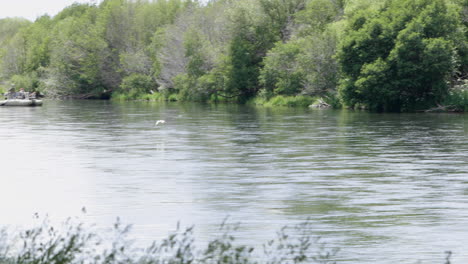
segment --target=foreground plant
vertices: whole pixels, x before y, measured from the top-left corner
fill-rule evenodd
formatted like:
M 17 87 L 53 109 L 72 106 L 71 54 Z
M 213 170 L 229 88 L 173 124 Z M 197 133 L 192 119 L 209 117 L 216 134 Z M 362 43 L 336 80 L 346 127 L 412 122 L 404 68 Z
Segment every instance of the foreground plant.
M 137 248 L 126 238 L 130 230 L 130 225 L 124 225 L 118 218 L 111 231 L 104 234 L 97 232 L 94 227 L 83 224 L 79 219 L 70 218 L 60 225 L 54 227 L 47 217 L 39 222 L 37 226 L 23 231 L 14 236 L 9 236 L 7 229 L 0 229 L 0 264 L 297 264 L 301 263 L 336 264 L 338 249 L 329 247 L 318 238 L 312 235 L 312 222 L 306 221 L 294 226 L 285 226 L 276 232 L 276 236 L 259 247 L 239 243 L 235 235 L 239 232 L 240 224 L 230 224 L 225 221 L 220 225 L 219 236 L 202 243 L 195 240 L 194 227 L 183 228 L 178 224 L 176 230 L 160 241 L 156 241 L 146 248 Z M 452 252 L 446 250 L 444 264 L 451 264 Z
M 156 241 L 146 248 L 135 248 L 126 237 L 130 229 L 130 225 L 123 225 L 119 220 L 115 223 L 111 234 L 106 234 L 104 238 L 98 235 L 91 226 L 86 226 L 76 219 L 69 218 L 61 225 L 55 228 L 46 217 L 35 227 L 26 230 L 10 239 L 6 232 L 2 232 L 0 238 L 0 264 L 66 264 L 70 263 L 91 264 L 133 264 L 258 264 L 262 263 L 269 264 L 318 263 L 331 264 L 338 250 L 328 248 L 316 238 L 311 235 L 311 225 L 309 221 L 293 227 L 284 227 L 278 232 L 276 237 L 263 245 L 263 251 L 257 250 L 254 246 L 237 243 L 235 233 L 240 228 L 240 224 L 229 224 L 225 222 L 220 225 L 220 236 L 205 243 L 196 242 L 194 235 L 194 227 L 182 228 L 178 224 L 176 230 L 160 241 Z

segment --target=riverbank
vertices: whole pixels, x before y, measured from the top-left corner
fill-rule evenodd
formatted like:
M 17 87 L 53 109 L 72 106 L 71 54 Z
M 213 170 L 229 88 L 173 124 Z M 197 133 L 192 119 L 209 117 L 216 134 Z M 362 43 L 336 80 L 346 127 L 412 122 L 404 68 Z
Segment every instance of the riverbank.
M 314 108 L 333 108 L 337 109 L 342 108 L 340 100 L 336 96 L 319 97 L 305 96 L 301 95 L 295 96 L 286 96 L 278 95 L 268 98 L 258 96 L 251 99 L 246 102 L 247 105 L 253 105 L 269 107 L 292 107 L 305 108 L 309 107 Z M 112 96 L 110 100 L 117 101 L 142 101 L 165 102 L 174 102 L 181 101 L 179 94 L 169 94 L 167 95 L 155 92 L 156 93 L 148 94 L 130 95 L 117 93 Z M 218 96 L 214 96 L 206 101 L 208 103 L 229 103 L 229 101 L 222 97 Z
M 322 109 L 326 109 L 330 108 L 335 109 L 347 108 L 336 95 L 331 95 L 323 97 L 317 97 L 300 95 L 296 96 L 286 96 L 278 95 L 268 98 L 261 96 L 257 96 L 247 101 L 246 104 L 267 107 L 269 108 L 274 107 L 312 108 Z M 432 113 L 439 112 L 443 112 L 447 113 L 452 112 L 461 113 L 468 112 L 468 89 L 466 86 L 460 87 L 452 88 L 441 103 L 424 109 L 415 110 L 415 112 L 428 112 Z M 180 95 L 175 93 L 169 94 L 155 92 L 148 94 L 132 94 L 114 93 L 110 96 L 106 97 L 104 100 L 108 99 L 121 102 L 130 101 L 166 102 L 184 102 L 180 97 Z M 224 97 L 213 97 L 206 101 L 206 103 L 230 103 Z M 364 105 L 356 105 L 353 109 L 360 110 L 365 110 L 369 108 Z M 0 94 L 4 94 L 6 89 L 0 85 Z M 91 99 L 71 96 L 67 99 Z M 100 98 L 100 95 L 92 98 Z
M 293 96 L 286 96 L 279 95 L 268 98 L 257 96 L 247 101 L 247 105 L 252 105 L 268 107 L 282 107 L 311 108 L 320 108 L 318 109 L 330 108 L 337 109 L 346 108 L 338 97 L 333 95 L 323 97 L 301 96 L 303 95 Z M 468 112 L 468 89 L 465 87 L 458 87 L 450 90 L 450 91 L 441 103 L 425 109 L 416 110 L 416 112 Z M 155 92 L 151 94 L 140 94 L 130 95 L 117 93 L 111 96 L 111 100 L 116 101 L 140 101 L 163 102 L 181 102 L 179 94 L 169 94 L 167 95 Z M 212 103 L 224 103 L 228 102 L 225 98 L 219 97 L 214 97 L 205 102 Z M 368 108 L 364 105 L 357 105 L 354 109 L 364 110 Z

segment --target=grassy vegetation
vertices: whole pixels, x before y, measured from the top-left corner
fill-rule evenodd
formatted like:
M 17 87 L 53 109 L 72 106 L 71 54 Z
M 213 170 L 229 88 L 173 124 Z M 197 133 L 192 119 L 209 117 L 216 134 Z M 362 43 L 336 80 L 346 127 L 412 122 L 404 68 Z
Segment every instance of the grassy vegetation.
M 255 97 L 252 101 L 252 103 L 256 105 L 260 105 L 268 107 L 278 106 L 289 107 L 309 107 L 313 102 L 317 100 L 317 98 L 308 96 L 286 96 L 278 95 L 267 99 L 263 97 Z
M 468 90 L 452 90 L 448 95 L 444 101 L 443 105 L 451 111 L 461 112 L 465 112 L 468 111 Z
M 331 108 L 341 108 L 342 106 L 338 98 L 333 96 L 323 97 L 316 97 L 300 95 L 296 96 L 288 96 L 278 95 L 270 98 L 266 98 L 262 96 L 258 96 L 251 100 L 250 103 L 256 105 L 261 105 L 267 107 L 278 107 L 276 106 L 285 107 L 309 107 L 312 105 L 323 102 L 328 104 Z
M 447 96 L 443 102 L 442 105 L 446 107 L 448 110 L 460 112 L 467 112 L 468 110 L 468 80 L 464 80 L 464 82 L 457 85 L 452 89 L 449 92 Z
M 126 237 L 130 227 L 123 225 L 118 220 L 114 225 L 112 233 L 105 236 L 111 238 L 105 239 L 101 238 L 91 227 L 87 227 L 74 219 L 69 219 L 58 227 L 53 227 L 47 219 L 35 227 L 21 232 L 11 237 L 6 231 L 0 232 L 0 264 L 34 264 L 103 263 L 168 264 L 207 264 L 211 263 L 238 264 L 263 263 L 274 264 L 315 263 L 329 264 L 333 263 L 338 250 L 327 248 L 319 239 L 312 236 L 310 222 L 305 222 L 293 227 L 285 227 L 278 231 L 276 238 L 266 242 L 260 250 L 254 247 L 237 243 L 235 235 L 239 225 L 223 223 L 220 227 L 220 236 L 214 238 L 203 246 L 196 242 L 193 227 L 183 229 L 178 225 L 176 230 L 160 241 L 154 242 L 146 248 L 135 248 Z
M 181 228 L 180 224 L 162 240 L 152 242 L 149 246 L 143 248 L 134 246 L 128 236 L 131 226 L 122 224 L 119 218 L 108 232 L 97 231 L 95 226 L 86 225 L 78 218 L 70 218 L 58 225 L 52 225 L 48 218 L 40 218 L 36 215 L 37 222 L 32 228 L 21 230 L 0 229 L 0 264 L 129 264 L 297 264 L 301 263 L 334 264 L 339 263 L 338 258 L 339 249 L 328 246 L 312 233 L 313 228 L 312 223 L 308 220 L 294 226 L 285 226 L 276 232 L 274 238 L 257 247 L 240 243 L 236 236 L 240 228 L 240 224 L 230 224 L 225 220 L 219 227 L 219 235 L 205 242 L 197 241 L 194 233 L 195 227 Z M 451 264 L 452 252 L 446 250 L 444 264 Z
M 171 101 L 169 102 L 179 101 L 178 95 L 176 94 L 170 94 L 166 95 L 162 93 L 155 92 L 150 94 L 142 93 L 129 94 L 123 93 L 113 93 L 111 99 L 115 101 L 130 101 L 134 100 L 141 101 L 151 101 L 158 102 Z

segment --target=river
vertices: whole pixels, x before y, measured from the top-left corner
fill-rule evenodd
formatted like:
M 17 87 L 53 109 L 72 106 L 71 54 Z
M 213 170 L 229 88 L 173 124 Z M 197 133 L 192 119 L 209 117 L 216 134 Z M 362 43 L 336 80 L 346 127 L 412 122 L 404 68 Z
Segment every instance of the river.
M 62 219 L 80 214 L 81 207 L 86 207 L 85 220 L 101 226 L 110 226 L 118 216 L 125 223 L 133 224 L 132 237 L 143 243 L 162 238 L 175 228 L 178 221 L 187 226 L 194 224 L 199 238 L 205 240 L 219 233 L 218 225 L 229 215 L 229 221 L 242 223 L 238 235 L 256 243 L 261 243 L 273 237 L 276 230 L 285 225 L 294 225 L 309 218 L 316 234 L 333 247 L 339 247 L 339 263 L 428 263 L 443 263 L 444 251 L 452 250 L 454 263 L 468 263 L 468 114 L 385 114 L 347 111 L 296 109 L 272 109 L 233 105 L 118 103 L 103 101 L 46 101 L 42 108 L 0 107 L 0 159 L 0 225 L 14 226 L 30 224 L 34 213 L 48 214 L 51 219 Z M 155 124 L 157 120 L 165 120 L 164 124 Z

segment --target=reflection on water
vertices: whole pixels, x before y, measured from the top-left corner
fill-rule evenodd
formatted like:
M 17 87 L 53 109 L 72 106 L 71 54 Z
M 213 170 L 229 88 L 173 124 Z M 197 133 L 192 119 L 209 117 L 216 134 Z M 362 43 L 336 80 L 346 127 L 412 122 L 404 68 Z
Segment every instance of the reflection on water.
M 272 237 L 275 230 L 286 224 L 294 224 L 307 218 L 313 221 L 316 233 L 333 245 L 341 248 L 340 255 L 344 263 L 414 263 L 417 259 L 427 263 L 442 263 L 444 250 L 454 250 L 456 264 L 468 261 L 468 211 L 466 207 L 468 200 L 468 145 L 465 141 L 468 133 L 468 116 L 447 114 L 381 114 L 361 112 L 288 109 L 278 110 L 231 105 L 171 105 L 136 103 L 117 103 L 94 101 L 49 101 L 39 108 L 0 108 L 1 161 L 0 186 L 0 224 L 16 225 L 27 224 L 36 212 L 60 219 L 77 214 L 82 206 L 87 207 L 89 221 L 108 227 L 118 215 L 126 222 L 134 224 L 134 236 L 145 242 L 165 236 L 180 219 L 186 225 L 195 224 L 200 238 L 205 239 L 217 233 L 217 226 L 228 214 L 232 221 L 242 221 L 241 235 L 258 244 Z M 166 124 L 155 126 L 155 120 L 166 120 Z

